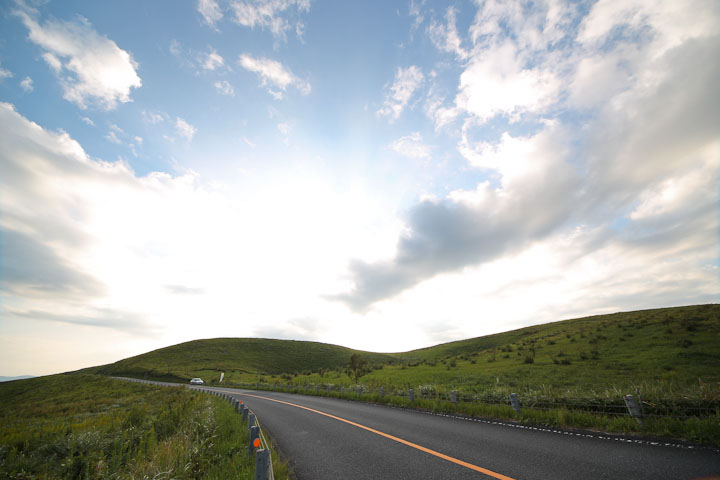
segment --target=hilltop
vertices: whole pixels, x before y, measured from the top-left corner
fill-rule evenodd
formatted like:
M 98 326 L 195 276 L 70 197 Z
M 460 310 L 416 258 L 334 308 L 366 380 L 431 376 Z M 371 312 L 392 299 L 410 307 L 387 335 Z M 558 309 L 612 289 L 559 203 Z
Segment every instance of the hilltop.
M 348 364 L 352 354 L 360 354 L 374 364 L 379 365 L 391 364 L 397 361 L 392 355 L 355 350 L 339 346 L 317 342 L 250 338 L 217 338 L 191 341 L 153 351 L 103 366 L 82 371 L 104 375 L 137 377 L 161 380 L 175 380 L 186 381 L 194 376 L 209 379 L 218 379 L 222 371 L 229 380 L 259 375 L 306 374 L 340 368 Z
M 111 364 L 86 370 L 92 373 L 182 381 L 198 376 L 208 381 L 218 381 L 221 372 L 225 372 L 226 382 L 250 382 L 349 385 L 355 383 L 344 373 L 352 354 L 359 354 L 368 361 L 368 369 L 359 382 L 372 386 L 414 386 L 423 385 L 442 390 L 453 388 L 471 392 L 486 391 L 490 389 L 562 390 L 580 396 L 601 391 L 633 388 L 643 383 L 646 388 L 656 389 L 665 396 L 688 395 L 714 396 L 720 388 L 720 305 L 712 304 L 626 312 L 566 320 L 399 353 L 387 354 L 360 351 L 316 342 L 239 338 L 227 338 L 192 341 L 157 350 Z

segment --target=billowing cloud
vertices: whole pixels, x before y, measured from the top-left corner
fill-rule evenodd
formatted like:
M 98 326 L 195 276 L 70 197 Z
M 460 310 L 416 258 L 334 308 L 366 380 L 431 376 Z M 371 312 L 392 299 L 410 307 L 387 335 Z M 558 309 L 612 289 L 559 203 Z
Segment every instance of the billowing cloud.
M 223 14 L 216 0 L 198 0 L 197 9 L 203 18 L 206 23 L 213 28 L 217 30 L 216 23 L 220 21 L 223 17 Z
M 404 233 L 398 241 L 396 254 L 393 259 L 370 262 L 356 261 L 350 267 L 355 288 L 347 294 L 335 297 L 343 300 L 355 310 L 363 311 L 375 302 L 395 295 L 427 279 L 446 272 L 456 271 L 466 266 L 484 262 L 514 252 L 551 233 L 569 217 L 577 180 L 571 167 L 567 164 L 563 149 L 554 144 L 563 135 L 558 129 L 551 127 L 533 137 L 507 140 L 507 145 L 492 153 L 480 151 L 475 153 L 487 164 L 520 153 L 517 161 L 524 165 L 536 164 L 522 170 L 510 167 L 514 174 L 504 178 L 502 188 L 494 188 L 487 182 L 480 184 L 475 191 L 455 190 L 444 199 L 426 198 L 407 213 Z
M 555 74 L 543 68 L 527 68 L 519 58 L 516 48 L 511 42 L 507 42 L 474 57 L 470 64 L 460 77 L 459 93 L 455 101 L 458 108 L 473 115 L 484 122 L 498 115 L 506 115 L 510 117 L 517 117 L 526 113 L 538 113 L 556 101 L 561 84 Z
M 437 278 L 521 257 L 539 246 L 552 250 L 568 265 L 612 263 L 611 252 L 635 266 L 670 256 L 685 264 L 687 283 L 672 278 L 673 267 L 654 269 L 667 283 L 655 286 L 668 296 L 679 299 L 699 282 L 704 300 L 717 284 L 710 273 L 695 276 L 686 272 L 715 269 L 718 242 L 717 179 L 720 162 L 720 142 L 714 127 L 720 123 L 720 95 L 714 86 L 720 82 L 720 67 L 711 58 L 720 45 L 720 36 L 709 25 L 720 26 L 720 11 L 710 3 L 699 1 L 690 9 L 635 2 L 630 10 L 615 2 L 598 2 L 583 20 L 577 12 L 539 8 L 533 15 L 517 6 L 485 2 L 468 34 L 475 46 L 460 79 L 452 117 L 464 118 L 458 150 L 470 166 L 488 174 L 475 190 L 456 190 L 442 198 L 428 197 L 408 210 L 395 254 L 387 259 L 352 262 L 349 267 L 353 288 L 335 297 L 361 313 L 382 300 L 413 294 L 425 282 L 442 282 Z M 494 141 L 474 133 L 500 115 L 537 133 L 520 136 L 506 132 Z M 648 293 L 634 273 L 620 265 L 608 265 L 599 283 L 624 282 L 628 290 Z M 575 127 L 555 108 L 560 105 L 594 113 L 585 123 Z M 578 30 L 559 28 L 573 18 L 581 24 Z M 563 42 L 563 31 L 577 32 L 576 42 Z M 625 28 L 633 34 L 614 35 Z
M 415 65 L 405 68 L 399 67 L 396 72 L 392 86 L 390 88 L 382 107 L 377 112 L 378 115 L 389 117 L 390 121 L 396 121 L 408 105 L 414 94 L 418 90 L 425 78 L 420 68 Z
M 48 245 L 25 232 L 2 227 L 0 238 L 0 263 L 2 267 L 2 282 L 5 291 L 29 297 L 40 297 L 50 294 L 59 294 L 70 297 L 79 297 L 96 296 L 103 292 L 103 286 L 95 279 L 70 265 L 64 260 Z
M 77 183 L 69 189 L 62 184 L 82 178 L 91 181 L 108 180 L 108 185 L 123 185 L 123 177 L 129 173 L 122 165 L 95 164 L 89 160 L 83 149 L 64 132 L 53 134 L 26 120 L 14 111 L 11 105 L 2 103 L 0 107 L 0 177 L 2 184 L 0 202 L 3 212 L 0 222 L 0 261 L 3 274 L 0 287 L 4 295 L 12 296 L 15 300 L 2 307 L 4 315 L 59 319 L 65 313 L 79 321 L 82 316 L 86 323 L 94 323 L 100 326 L 116 326 L 114 321 L 106 324 L 108 310 L 100 305 L 91 306 L 108 293 L 106 284 L 87 269 L 87 256 L 92 256 L 93 233 L 78 227 L 78 222 L 91 216 L 92 207 L 83 200 L 83 188 Z
M 131 89 L 141 87 L 141 80 L 137 73 L 137 64 L 128 52 L 119 48 L 115 42 L 100 34 L 95 30 L 87 19 L 80 17 L 73 21 L 49 20 L 41 24 L 29 13 L 22 11 L 16 11 L 29 31 L 29 39 L 45 50 L 43 57 L 59 77 L 64 93 L 64 98 L 84 109 L 89 105 L 94 105 L 107 110 L 115 109 L 118 104 L 131 101 Z
M 297 77 L 287 68 L 277 61 L 261 57 L 257 58 L 247 54 L 240 55 L 240 65 L 247 70 L 259 75 L 261 79 L 261 85 L 267 88 L 268 92 L 276 98 L 281 99 L 289 86 L 294 86 L 302 95 L 308 95 L 311 91 L 311 87 L 309 83 Z
M 231 2 L 230 6 L 235 12 L 234 21 L 238 24 L 252 29 L 256 27 L 269 30 L 275 38 L 285 40 L 288 31 L 294 29 L 298 37 L 302 38 L 304 26 L 299 15 L 310 10 L 310 0 L 242 0 Z
M 273 175 L 273 181 L 233 188 L 216 182 L 205 184 L 192 172 L 177 176 L 155 171 L 139 177 L 124 161 L 110 162 L 90 158 L 79 144 L 66 133 L 49 131 L 21 116 L 10 104 L 0 104 L 0 218 L 2 318 L 14 318 L 14 325 L 37 329 L 42 324 L 54 333 L 65 331 L 71 346 L 103 335 L 102 329 L 112 328 L 134 338 L 161 334 L 164 345 L 202 336 L 248 336 L 262 322 L 271 325 L 284 325 L 301 310 L 318 319 L 332 318 L 342 307 L 319 297 L 341 276 L 349 248 L 371 253 L 384 250 L 386 234 L 365 228 L 377 217 L 390 217 L 375 195 L 356 187 L 344 188 L 317 173 L 293 172 L 284 178 Z M 290 323 L 287 332 L 311 332 L 311 325 Z M 139 352 L 161 346 L 142 343 Z M 50 361 L 40 368 L 50 371 L 58 366 Z M 283 302 L 276 302 L 278 292 L 283 292 Z M 35 340 L 22 340 L 26 346 Z

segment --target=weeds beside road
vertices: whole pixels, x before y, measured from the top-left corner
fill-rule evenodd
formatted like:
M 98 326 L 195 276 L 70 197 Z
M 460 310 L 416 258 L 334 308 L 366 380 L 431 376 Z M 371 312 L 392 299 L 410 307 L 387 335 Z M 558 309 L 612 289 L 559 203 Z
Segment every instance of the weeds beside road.
M 218 398 L 181 387 L 175 388 L 147 385 L 88 375 L 57 375 L 0 384 L 0 477 L 11 479 L 46 478 L 111 479 L 245 479 L 252 478 L 254 467 L 253 459 L 247 455 L 248 433 L 232 406 Z M 284 478 L 288 475 L 284 472 L 275 478 Z

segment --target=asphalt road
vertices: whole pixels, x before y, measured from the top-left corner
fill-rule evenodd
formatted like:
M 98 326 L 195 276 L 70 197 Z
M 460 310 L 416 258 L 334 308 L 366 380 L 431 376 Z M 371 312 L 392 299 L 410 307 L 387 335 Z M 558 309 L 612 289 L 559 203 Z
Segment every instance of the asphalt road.
M 441 416 L 408 410 L 328 398 L 280 393 L 215 388 L 243 401 L 258 417 L 264 430 L 269 433 L 282 453 L 287 457 L 298 480 L 377 479 L 516 479 L 619 479 L 638 480 L 720 478 L 720 453 L 714 450 L 638 443 L 597 434 L 559 432 Z

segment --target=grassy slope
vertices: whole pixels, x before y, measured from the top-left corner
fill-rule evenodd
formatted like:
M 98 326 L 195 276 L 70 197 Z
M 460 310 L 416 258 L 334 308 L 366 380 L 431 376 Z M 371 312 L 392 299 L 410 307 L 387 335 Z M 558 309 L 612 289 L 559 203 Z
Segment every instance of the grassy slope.
M 92 368 L 85 371 L 107 375 L 118 375 L 164 379 L 186 380 L 198 376 L 207 380 L 219 378 L 220 372 L 224 372 L 228 380 L 244 378 L 250 376 L 255 377 L 257 373 L 275 375 L 290 373 L 314 372 L 341 367 L 347 364 L 353 352 L 361 354 L 375 364 L 385 364 L 395 362 L 395 358 L 389 355 L 358 351 L 338 346 L 314 342 L 244 338 L 221 338 L 215 339 L 191 341 L 157 350 L 108 365 Z
M 646 391 L 653 389 L 652 385 L 662 385 L 663 395 L 690 394 L 720 401 L 720 305 L 703 305 L 620 313 L 569 320 L 525 328 L 505 333 L 445 344 L 425 349 L 399 354 L 405 366 L 390 366 L 367 375 L 364 381 L 390 385 L 411 385 L 433 384 L 479 392 L 500 386 L 511 387 L 516 391 L 524 388 L 535 392 L 546 389 L 563 390 L 565 395 L 584 397 L 608 393 L 617 395 L 616 388 L 627 393 L 643 383 Z M 534 363 L 526 363 L 526 357 L 531 357 Z
M 252 478 L 254 467 L 253 460 L 248 457 L 246 447 L 249 437 L 240 417 L 228 403 L 216 397 L 183 389 L 151 386 L 87 375 L 57 375 L 0 384 L 0 478 L 188 478 L 224 479 L 229 478 Z M 278 478 L 286 478 L 281 468 Z
M 501 395 L 511 390 L 528 395 L 551 397 L 572 397 L 617 396 L 640 387 L 647 393 L 664 398 L 688 397 L 720 401 L 720 305 L 702 305 L 610 314 L 556 322 L 397 354 L 374 354 L 321 343 L 258 339 L 219 339 L 194 341 L 154 351 L 91 370 L 108 375 L 126 375 L 185 380 L 197 376 L 215 380 L 223 370 L 229 382 L 256 381 L 259 371 L 264 381 L 300 384 L 315 383 L 352 384 L 343 371 L 352 353 L 360 353 L 379 368 L 360 379 L 367 386 L 410 387 L 429 385 L 438 390 L 455 389 L 470 393 L 494 391 Z

